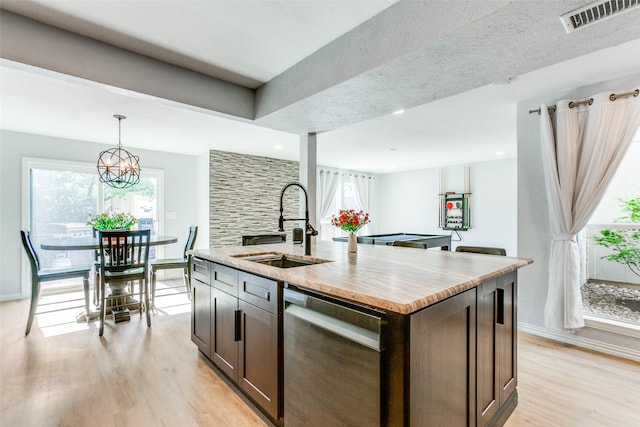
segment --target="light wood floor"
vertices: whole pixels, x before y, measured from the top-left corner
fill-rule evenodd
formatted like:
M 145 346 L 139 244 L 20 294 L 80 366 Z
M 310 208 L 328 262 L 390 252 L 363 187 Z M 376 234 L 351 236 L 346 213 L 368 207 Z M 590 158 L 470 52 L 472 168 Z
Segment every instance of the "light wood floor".
M 265 419 L 250 409 L 245 400 L 233 392 L 227 381 L 220 379 L 189 340 L 189 312 L 172 307 L 162 308 L 152 318 L 152 329 L 147 329 L 145 319 L 134 312 L 130 322 L 115 325 L 109 320 L 103 338 L 98 337 L 97 323 L 77 323 L 70 317 L 67 327 L 63 327 L 64 321 L 44 326 L 45 319 L 36 319 L 30 336 L 23 336 L 28 307 L 27 300 L 0 303 L 0 397 L 1 401 L 0 426 L 269 426 Z M 640 364 L 595 353 L 521 334 L 519 344 L 519 405 L 506 426 L 576 427 L 601 426 L 640 426 Z

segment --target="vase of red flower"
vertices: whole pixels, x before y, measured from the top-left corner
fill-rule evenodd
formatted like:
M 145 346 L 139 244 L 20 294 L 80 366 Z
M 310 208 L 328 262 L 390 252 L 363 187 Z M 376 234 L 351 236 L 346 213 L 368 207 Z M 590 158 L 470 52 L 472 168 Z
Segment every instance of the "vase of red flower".
M 369 214 L 361 210 L 357 211 L 353 209 L 347 210 L 340 210 L 337 216 L 336 215 L 332 216 L 331 224 L 344 230 L 349 233 L 348 242 L 348 252 L 353 253 L 357 252 L 357 243 L 356 232 L 370 222 Z

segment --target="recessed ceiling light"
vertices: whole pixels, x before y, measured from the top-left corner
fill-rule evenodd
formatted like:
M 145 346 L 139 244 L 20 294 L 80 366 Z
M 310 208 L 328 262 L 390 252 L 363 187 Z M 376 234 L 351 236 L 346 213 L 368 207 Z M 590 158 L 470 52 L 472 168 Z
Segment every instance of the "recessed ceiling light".
M 503 151 L 498 151 L 497 150 L 496 155 L 500 156 L 505 154 L 505 152 Z
M 277 145 L 275 145 L 274 148 L 275 149 L 279 150 L 283 148 L 283 146 L 279 144 Z
M 490 86 L 494 88 L 498 88 L 507 86 L 515 79 L 512 77 L 510 77 L 505 79 L 493 82 Z
M 393 111 L 392 115 L 399 115 L 404 113 L 406 111 L 403 109 L 400 109 Z

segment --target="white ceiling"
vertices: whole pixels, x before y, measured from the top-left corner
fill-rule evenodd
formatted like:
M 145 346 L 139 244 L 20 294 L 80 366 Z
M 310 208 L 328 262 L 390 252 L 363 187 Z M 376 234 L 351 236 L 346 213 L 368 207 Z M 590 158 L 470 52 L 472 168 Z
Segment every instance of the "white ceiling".
M 248 87 L 256 88 L 282 74 L 298 63 L 391 5 L 394 1 L 203 1 L 189 2 L 167 1 L 55 1 L 21 2 L 0 0 L 1 7 L 40 21 Z M 516 106 L 519 101 L 566 92 L 572 88 L 637 73 L 640 83 L 640 38 L 528 72 L 514 75 L 492 84 L 475 84 L 476 88 L 410 108 L 402 115 L 387 114 L 318 134 L 318 162 L 323 165 L 381 173 L 487 160 L 516 156 Z M 112 114 L 127 115 L 122 132 L 124 146 L 190 154 L 198 154 L 214 149 L 289 159 L 298 159 L 298 135 L 229 119 L 178 103 L 52 72 L 3 59 L 0 65 L 0 125 L 2 129 L 110 144 L 117 144 L 117 123 Z

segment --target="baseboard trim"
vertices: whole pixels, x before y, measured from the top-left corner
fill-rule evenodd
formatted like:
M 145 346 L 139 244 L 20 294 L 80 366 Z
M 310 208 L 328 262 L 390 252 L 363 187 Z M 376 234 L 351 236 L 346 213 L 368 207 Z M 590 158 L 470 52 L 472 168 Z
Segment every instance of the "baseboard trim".
M 28 298 L 28 296 L 26 296 L 20 293 L 14 293 L 12 294 L 8 294 L 0 296 L 0 302 L 19 300 Z
M 640 363 L 640 351 L 600 341 L 595 340 L 564 332 L 550 329 L 535 325 L 518 322 L 518 327 L 519 331 L 561 342 L 619 357 L 635 361 Z

